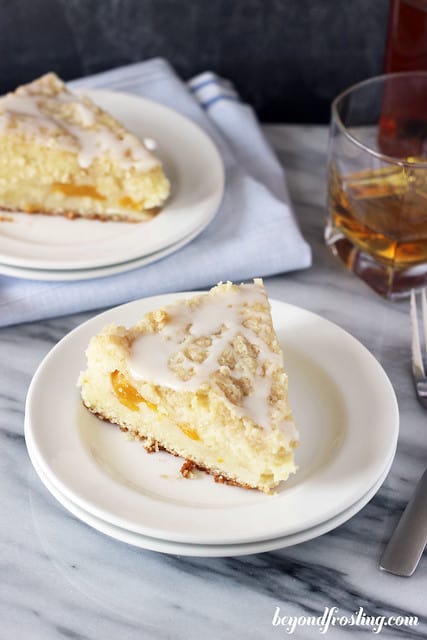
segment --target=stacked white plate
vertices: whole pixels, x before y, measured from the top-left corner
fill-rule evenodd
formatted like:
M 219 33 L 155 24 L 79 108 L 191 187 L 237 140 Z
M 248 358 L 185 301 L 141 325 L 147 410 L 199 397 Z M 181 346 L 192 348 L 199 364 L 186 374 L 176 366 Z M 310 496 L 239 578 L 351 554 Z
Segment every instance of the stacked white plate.
M 221 156 L 211 139 L 194 123 L 171 109 L 140 97 L 120 93 L 96 90 L 84 92 L 100 106 L 116 117 L 131 131 L 150 146 L 161 160 L 172 185 L 171 195 L 161 212 L 150 221 L 141 223 L 106 222 L 18 213 L 6 213 L 0 217 L 0 273 L 20 278 L 44 280 L 79 280 L 101 277 L 127 271 L 155 261 L 181 248 L 201 232 L 215 216 L 222 198 L 224 185 L 224 171 Z
M 36 471 L 46 487 L 61 504 L 78 518 L 103 533 L 138 547 L 174 554 L 200 556 L 235 556 L 286 547 L 318 536 L 340 525 L 362 509 L 383 483 L 393 461 L 398 435 L 398 408 L 392 385 L 378 362 L 356 339 L 334 324 L 307 310 L 272 300 L 273 323 L 284 350 L 290 385 L 290 400 L 300 431 L 301 443 L 297 453 L 298 472 L 272 496 L 216 483 L 208 476 L 200 472 L 192 479 L 183 479 L 178 472 L 183 461 L 165 453 L 147 454 L 140 444 L 125 438 L 118 428 L 99 420 L 82 407 L 76 383 L 79 373 L 85 366 L 84 352 L 91 337 L 110 322 L 131 326 L 147 311 L 189 293 L 139 300 L 113 309 L 97 316 L 74 330 L 55 346 L 41 364 L 31 383 L 26 403 L 25 434 L 28 451 Z

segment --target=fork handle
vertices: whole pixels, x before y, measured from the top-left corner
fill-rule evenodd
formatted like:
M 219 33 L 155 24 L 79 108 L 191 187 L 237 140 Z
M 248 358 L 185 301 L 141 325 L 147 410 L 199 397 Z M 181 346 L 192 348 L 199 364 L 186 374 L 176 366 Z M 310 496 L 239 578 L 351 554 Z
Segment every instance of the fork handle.
M 411 576 L 416 568 L 427 542 L 427 469 L 419 481 L 412 497 L 405 509 L 382 556 L 379 568 L 400 576 Z

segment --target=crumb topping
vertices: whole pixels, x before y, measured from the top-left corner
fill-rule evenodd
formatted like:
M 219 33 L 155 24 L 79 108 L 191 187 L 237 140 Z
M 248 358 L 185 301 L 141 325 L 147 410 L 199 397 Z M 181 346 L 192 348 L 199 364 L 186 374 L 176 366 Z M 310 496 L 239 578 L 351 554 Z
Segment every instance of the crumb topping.
M 230 283 L 218 285 L 210 293 L 166 307 L 156 318 L 148 316 L 131 346 L 128 364 L 132 376 L 137 380 L 154 381 L 158 384 L 177 390 L 201 391 L 208 386 L 214 386 L 236 412 L 253 420 L 256 425 L 267 428 L 271 425 L 271 400 L 278 401 L 280 392 L 284 396 L 283 356 L 271 323 L 269 305 L 265 289 L 259 282 L 237 286 Z
M 125 169 L 136 168 L 146 171 L 159 165 L 159 161 L 150 153 L 139 139 L 124 128 L 118 121 L 94 104 L 88 97 L 78 96 L 69 91 L 61 80 L 53 73 L 48 73 L 40 78 L 0 98 L 0 134 L 9 130 L 17 132 L 25 139 L 37 140 L 43 145 L 61 148 L 78 154 L 79 165 L 83 168 L 89 167 L 95 158 L 109 155 Z

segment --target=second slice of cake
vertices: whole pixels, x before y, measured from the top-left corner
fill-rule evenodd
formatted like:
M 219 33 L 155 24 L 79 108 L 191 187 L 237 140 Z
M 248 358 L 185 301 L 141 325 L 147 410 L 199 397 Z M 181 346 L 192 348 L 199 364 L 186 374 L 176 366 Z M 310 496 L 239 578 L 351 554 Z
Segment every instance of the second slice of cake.
M 146 149 L 143 143 L 114 118 L 88 98 L 72 94 L 55 74 L 50 73 L 0 98 L 0 209 L 95 219 L 136 222 L 152 218 L 169 196 L 169 183 L 163 172 L 160 161 Z
M 260 279 L 251 284 L 235 285 L 230 283 L 217 285 L 208 293 L 177 302 L 146 314 L 140 323 L 129 329 L 110 325 L 91 340 L 87 352 L 87 368 L 80 376 L 79 383 L 84 404 L 92 412 L 104 419 L 117 424 L 125 431 L 142 440 L 148 449 L 162 448 L 185 459 L 189 468 L 194 465 L 214 475 L 216 479 L 269 492 L 296 470 L 292 453 L 298 442 L 298 435 L 288 403 L 287 376 L 284 370 L 282 352 L 273 327 L 267 294 Z

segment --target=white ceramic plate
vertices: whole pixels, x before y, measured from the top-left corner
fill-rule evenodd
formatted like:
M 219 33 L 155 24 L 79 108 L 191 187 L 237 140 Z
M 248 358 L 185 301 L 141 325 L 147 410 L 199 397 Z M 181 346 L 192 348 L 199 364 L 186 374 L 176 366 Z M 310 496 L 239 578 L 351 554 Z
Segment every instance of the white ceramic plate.
M 101 278 L 126 272 L 152 263 L 175 252 L 189 243 L 206 227 L 205 223 L 203 226 L 173 245 L 157 252 L 132 261 L 109 266 L 90 269 L 72 270 L 48 270 L 32 269 L 2 264 L 0 262 L 0 274 L 27 280 L 48 281 L 74 281 Z
M 295 545 L 312 539 L 331 531 L 344 523 L 359 512 L 372 498 L 380 488 L 388 474 L 394 458 L 394 452 L 381 475 L 372 488 L 352 506 L 345 510 L 337 516 L 319 525 L 285 537 L 251 543 L 246 543 L 230 545 L 194 545 L 152 538 L 117 527 L 105 521 L 82 509 L 63 495 L 47 478 L 40 469 L 32 452 L 30 439 L 27 439 L 28 451 L 34 467 L 40 479 L 51 494 L 67 510 L 79 519 L 91 527 L 108 536 L 136 547 L 158 552 L 188 556 L 209 557 L 224 557 L 244 555 L 266 552 Z
M 300 471 L 273 496 L 214 483 L 208 475 L 200 474 L 193 480 L 183 480 L 178 472 L 182 461 L 164 453 L 148 455 L 137 443 L 127 440 L 117 428 L 100 421 L 82 407 L 76 385 L 79 371 L 85 367 L 84 352 L 92 335 L 111 322 L 132 325 L 143 313 L 187 294 L 170 295 L 136 301 L 108 311 L 83 324 L 59 342 L 43 361 L 33 379 L 27 396 L 25 430 L 32 439 L 34 456 L 42 471 L 64 496 L 86 511 L 116 526 L 151 537 L 193 544 L 238 544 L 287 536 L 326 522 L 356 503 L 375 483 L 395 449 L 398 432 L 398 407 L 392 386 L 378 362 L 357 340 L 334 324 L 306 310 L 277 301 L 272 301 L 273 322 L 284 351 L 290 382 L 290 399 L 302 436 L 297 456 Z
M 121 263 L 152 254 L 176 243 L 197 229 L 201 231 L 210 221 L 218 209 L 223 194 L 224 174 L 222 160 L 216 147 L 209 137 L 194 123 L 171 109 L 140 97 L 127 94 L 96 90 L 86 92 L 95 102 L 115 116 L 141 139 L 148 137 L 154 139 L 157 145 L 155 153 L 161 160 L 172 185 L 171 195 L 161 212 L 150 221 L 141 223 L 106 222 L 79 219 L 71 220 L 61 217 L 12 213 L 4 216 L 13 220 L 0 222 L 0 262 L 7 265 L 35 269 L 73 270 L 94 268 Z

